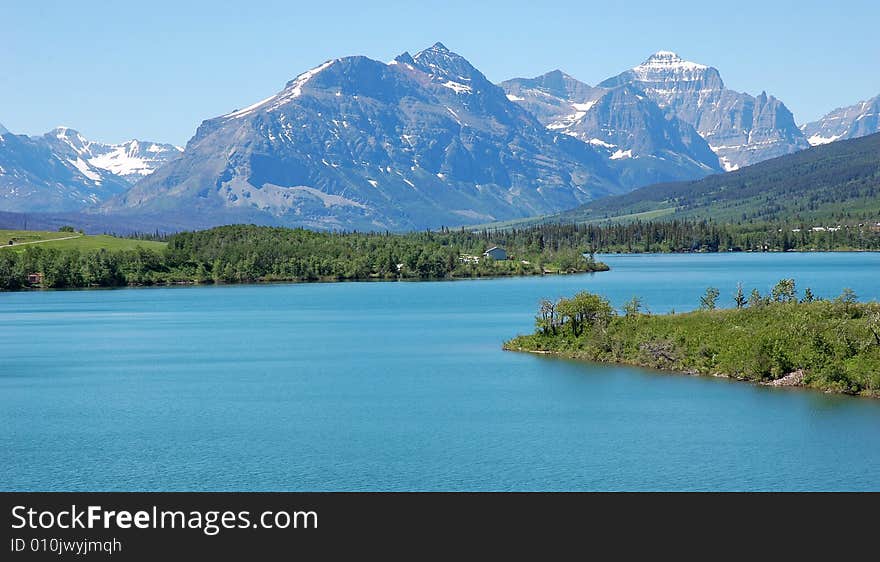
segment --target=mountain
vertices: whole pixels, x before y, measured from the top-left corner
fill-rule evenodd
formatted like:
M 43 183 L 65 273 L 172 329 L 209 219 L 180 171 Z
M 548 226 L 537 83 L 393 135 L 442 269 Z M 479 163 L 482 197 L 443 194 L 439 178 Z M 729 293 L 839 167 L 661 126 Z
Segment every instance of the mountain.
M 648 186 L 620 196 L 609 197 L 543 220 L 553 222 L 588 222 L 662 218 L 666 220 L 681 218 L 711 219 L 728 222 L 769 221 L 801 222 L 818 221 L 852 222 L 859 221 L 875 223 L 880 219 L 880 133 L 855 139 L 835 142 L 766 161 L 725 174 L 709 176 L 701 180 Z
M 558 211 L 622 189 L 615 172 L 593 148 L 567 135 L 546 129 L 537 118 L 513 102 L 465 59 L 439 43 L 412 56 L 406 52 L 387 64 L 357 55 L 328 61 L 292 79 L 280 92 L 255 104 L 203 122 L 182 155 L 102 207 L 107 213 L 133 213 L 224 222 L 243 221 L 324 228 L 405 230 L 471 223 Z
M 642 91 L 669 115 L 677 117 L 693 126 L 712 148 L 726 170 L 732 170 L 809 147 L 803 132 L 796 126 L 793 116 L 781 101 L 763 92 L 756 97 L 726 88 L 717 69 L 685 60 L 673 52 L 661 51 L 652 55 L 642 64 L 600 83 L 600 87 L 610 88 L 631 85 Z
M 99 191 L 93 180 L 85 176 L 73 166 L 56 157 L 45 144 L 23 135 L 15 135 L 7 131 L 0 133 L 0 209 L 7 211 L 64 211 L 87 206 L 99 200 Z
M 516 78 L 500 84 L 510 100 L 519 104 L 536 116 L 548 129 L 569 135 L 591 145 L 607 159 L 610 166 L 618 171 L 621 185 L 631 188 L 657 182 L 694 179 L 722 171 L 718 158 L 693 127 L 675 116 L 665 116 L 662 109 L 639 90 L 627 84 L 609 88 L 591 87 L 558 70 L 530 79 Z
M 82 160 L 76 166 L 90 169 L 93 173 L 104 177 L 111 176 L 122 179 L 131 184 L 152 173 L 162 165 L 179 156 L 183 149 L 172 145 L 132 140 L 118 144 L 106 144 L 88 140 L 76 131 L 65 127 L 59 127 L 43 136 L 43 140 L 48 144 L 55 154 L 61 155 L 70 160 Z
M 874 133 L 880 132 L 880 95 L 869 100 L 860 102 L 851 106 L 836 109 L 815 122 L 804 125 L 802 129 L 809 143 L 814 146 L 839 140 L 856 138 Z
M 101 144 L 86 139 L 76 131 L 61 127 L 39 137 L 12 134 L 4 128 L 0 128 L 0 209 L 7 211 L 34 212 L 67 212 L 90 208 L 113 196 L 127 191 L 137 179 L 150 173 L 163 163 L 179 155 L 180 150 L 170 145 L 132 141 L 118 145 Z

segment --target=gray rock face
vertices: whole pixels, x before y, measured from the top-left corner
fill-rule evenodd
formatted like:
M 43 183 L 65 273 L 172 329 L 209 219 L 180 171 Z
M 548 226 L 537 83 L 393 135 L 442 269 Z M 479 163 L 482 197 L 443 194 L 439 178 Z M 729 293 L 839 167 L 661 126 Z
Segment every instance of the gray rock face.
M 119 145 L 108 145 L 89 141 L 72 129 L 58 128 L 40 137 L 30 137 L 12 134 L 4 129 L 0 134 L 0 209 L 7 211 L 34 212 L 65 212 L 89 208 L 125 191 L 138 179 L 152 172 L 156 167 L 180 154 L 180 150 L 173 146 L 133 141 Z
M 105 211 L 161 214 L 178 213 L 322 228 L 395 229 L 425 228 L 521 217 L 567 208 L 601 195 L 621 191 L 616 175 L 590 146 L 566 135 L 547 130 L 536 118 L 511 101 L 466 60 L 438 43 L 412 57 L 407 52 L 388 64 L 357 56 L 331 60 L 291 80 L 279 93 L 259 103 L 204 122 L 187 145 L 184 154 L 103 207 Z
M 666 116 L 656 103 L 647 97 L 645 93 L 628 84 L 605 88 L 589 86 L 557 70 L 533 79 L 512 79 L 501 84 L 509 99 L 521 105 L 533 114 L 550 130 L 566 134 L 591 145 L 607 159 L 610 166 L 618 171 L 621 184 L 630 189 L 651 183 L 696 178 L 722 171 L 717 157 L 692 126 L 675 116 Z
M 683 60 L 675 53 L 661 51 L 653 55 L 640 65 L 617 76 L 600 83 L 600 87 L 617 87 L 628 83 L 641 90 L 669 115 L 675 116 L 692 125 L 709 144 L 727 171 L 803 149 L 809 146 L 801 130 L 796 126 L 793 116 L 781 101 L 763 92 L 757 97 L 727 89 L 718 71 L 712 67 Z
M 880 95 L 871 99 L 846 107 L 836 109 L 815 122 L 804 125 L 802 129 L 809 143 L 814 146 L 840 140 L 855 138 L 878 132 L 880 132 Z

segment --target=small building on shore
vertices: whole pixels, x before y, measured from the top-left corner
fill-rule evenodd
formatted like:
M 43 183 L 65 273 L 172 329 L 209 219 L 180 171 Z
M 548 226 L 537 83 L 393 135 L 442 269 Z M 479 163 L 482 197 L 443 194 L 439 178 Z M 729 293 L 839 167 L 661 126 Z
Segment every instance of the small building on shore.
M 506 250 L 498 246 L 494 246 L 486 251 L 482 256 L 489 257 L 497 261 L 501 261 L 509 259 L 508 258 Z
M 43 280 L 43 273 L 30 273 L 27 277 L 28 284 L 33 285 L 37 285 L 42 284 Z

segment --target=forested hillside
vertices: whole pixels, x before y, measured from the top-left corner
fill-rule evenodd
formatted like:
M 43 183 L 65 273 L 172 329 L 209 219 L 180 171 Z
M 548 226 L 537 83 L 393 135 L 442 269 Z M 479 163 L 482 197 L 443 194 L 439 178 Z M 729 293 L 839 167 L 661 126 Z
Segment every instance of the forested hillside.
M 880 133 L 866 137 L 827 144 L 767 161 L 733 172 L 711 176 L 696 181 L 651 185 L 624 195 L 601 199 L 573 210 L 544 219 L 553 222 L 593 222 L 609 220 L 632 220 L 638 218 L 685 218 L 708 219 L 730 223 L 751 223 L 770 222 L 806 226 L 848 224 L 880 221 Z

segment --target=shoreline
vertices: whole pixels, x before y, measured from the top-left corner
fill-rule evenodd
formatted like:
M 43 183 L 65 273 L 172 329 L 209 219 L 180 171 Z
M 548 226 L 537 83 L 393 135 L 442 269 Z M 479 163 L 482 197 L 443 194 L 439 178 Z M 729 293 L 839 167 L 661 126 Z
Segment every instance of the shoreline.
M 579 275 L 600 273 L 611 271 L 611 267 L 579 271 L 563 271 L 536 273 L 438 277 L 426 278 L 413 277 L 336 279 L 331 277 L 315 279 L 267 279 L 238 282 L 221 282 L 175 281 L 104 286 L 98 285 L 74 287 L 25 287 L 13 290 L 6 290 L 0 289 L 0 294 L 40 292 L 71 291 L 114 290 L 126 289 L 217 287 L 250 286 L 283 285 L 359 283 L 414 283 L 471 281 Z
M 584 357 L 576 352 L 567 352 L 548 350 L 535 350 L 510 346 L 505 342 L 502 346 L 502 350 L 511 352 L 524 353 L 541 356 L 548 356 L 604 366 L 622 366 L 635 367 L 655 372 L 659 374 L 668 374 L 680 376 L 727 379 L 750 384 L 756 387 L 762 387 L 809 390 L 826 394 L 849 396 L 855 398 L 880 399 L 880 393 L 862 394 L 812 386 L 803 383 L 804 372 L 801 368 L 778 379 L 769 381 L 755 381 L 744 377 L 722 373 L 702 373 L 697 370 L 687 370 L 671 369 L 629 361 L 603 361 Z
M 752 250 L 732 251 L 728 250 L 711 252 L 691 251 L 646 252 L 629 252 L 597 251 L 594 256 L 620 256 L 671 255 L 719 255 L 742 254 L 834 254 L 863 253 L 880 254 L 880 250 L 862 249 L 806 249 L 804 250 L 792 249 L 790 250 L 776 250 L 758 251 Z

